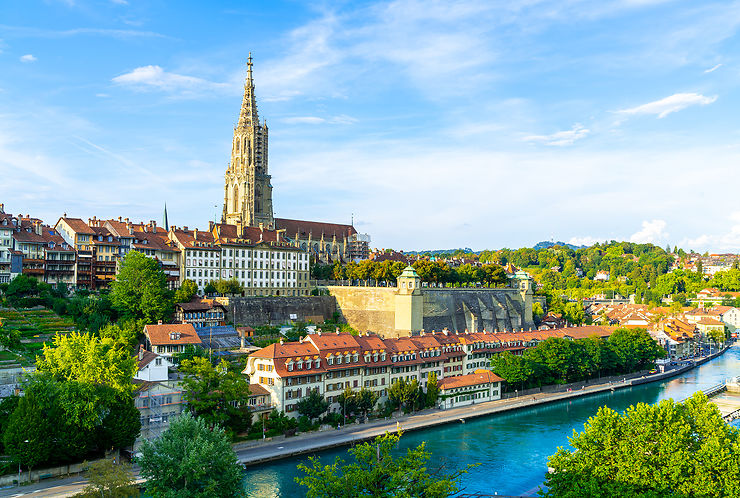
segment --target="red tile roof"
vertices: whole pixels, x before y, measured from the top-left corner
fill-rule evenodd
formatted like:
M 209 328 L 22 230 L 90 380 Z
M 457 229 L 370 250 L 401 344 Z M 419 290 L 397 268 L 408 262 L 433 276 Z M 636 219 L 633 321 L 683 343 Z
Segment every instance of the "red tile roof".
M 144 332 L 152 345 L 169 345 L 192 344 L 201 344 L 201 340 L 198 337 L 192 324 L 187 323 L 185 324 L 173 324 L 145 325 Z M 171 333 L 179 333 L 179 338 L 173 340 L 170 336 Z
M 62 220 L 74 231 L 79 234 L 88 234 L 92 235 L 93 233 L 92 229 L 81 219 L 75 218 L 63 217 L 59 219 Z
M 479 370 L 474 373 L 460 376 L 448 377 L 441 380 L 438 383 L 440 390 L 445 390 L 462 387 L 466 387 L 505 381 L 502 378 L 487 370 Z

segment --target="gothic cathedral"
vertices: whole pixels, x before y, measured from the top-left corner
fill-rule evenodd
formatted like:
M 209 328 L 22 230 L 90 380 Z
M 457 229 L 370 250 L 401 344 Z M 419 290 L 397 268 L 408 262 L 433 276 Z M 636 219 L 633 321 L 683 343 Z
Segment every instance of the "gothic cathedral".
M 265 122 L 259 123 L 252 73 L 252 58 L 250 53 L 247 64 L 248 68 L 239 120 L 234 129 L 231 157 L 225 176 L 225 187 L 222 223 L 232 224 L 245 227 L 262 225 L 269 229 L 275 228 L 273 214 L 271 177 L 268 173 L 268 129 Z

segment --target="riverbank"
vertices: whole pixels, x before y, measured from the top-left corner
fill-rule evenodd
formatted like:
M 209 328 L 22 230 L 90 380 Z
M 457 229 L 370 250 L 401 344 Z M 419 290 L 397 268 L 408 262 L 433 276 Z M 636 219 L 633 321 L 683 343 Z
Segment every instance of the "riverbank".
M 374 438 L 387 432 L 420 430 L 451 423 L 462 423 L 466 420 L 555 402 L 664 380 L 676 376 L 693 369 L 723 354 L 729 346 L 712 355 L 692 361 L 689 365 L 680 366 L 665 372 L 631 378 L 624 377 L 622 381 L 588 385 L 576 390 L 560 392 L 544 392 L 444 410 L 431 409 L 409 415 L 363 424 L 354 424 L 337 430 L 309 433 L 287 438 L 281 437 L 268 442 L 253 442 L 234 445 L 240 461 L 247 466 L 288 458 L 332 448 L 356 444 Z
M 581 398 L 577 402 L 555 405 L 553 396 L 566 393 L 535 394 L 537 403 L 531 402 L 531 396 L 503 401 L 514 406 L 502 411 L 511 411 L 509 416 L 472 420 L 489 414 L 481 411 L 482 405 L 463 407 L 468 413 L 458 414 L 451 411 L 432 410 L 398 419 L 400 429 L 410 431 L 403 439 L 405 446 L 414 447 L 424 441 L 435 455 L 445 455 L 451 468 L 461 468 L 471 463 L 486 462 L 485 467 L 475 468 L 464 478 L 467 489 L 493 494 L 495 490 L 501 495 L 521 495 L 539 484 L 546 467 L 546 459 L 560 445 L 567 445 L 567 436 L 577 429 L 607 400 L 618 401 L 614 407 L 619 410 L 641 401 L 651 403 L 659 401 L 658 397 L 646 393 L 664 389 L 657 384 L 641 386 L 632 391 L 621 388 L 668 379 L 677 375 L 683 377 L 696 375 L 686 371 L 710 360 L 706 358 L 686 367 L 682 366 L 664 374 L 627 379 L 627 386 L 607 385 L 616 389 L 612 394 L 606 389 L 587 388 L 582 392 L 575 393 Z M 243 444 L 234 445 L 245 462 L 247 452 L 257 457 L 270 448 L 287 453 L 282 457 L 270 458 L 275 462 L 261 466 L 259 461 L 250 464 L 247 471 L 249 486 L 258 495 L 274 496 L 279 489 L 283 496 L 299 495 L 293 480 L 297 474 L 296 461 L 285 457 L 316 452 L 322 449 L 335 447 L 334 454 L 344 456 L 344 447 L 397 428 L 395 419 L 351 426 L 340 431 L 334 430 L 277 439 L 251 446 Z M 48 480 L 30 485 L 0 490 L 0 497 L 10 496 L 57 497 L 70 496 L 80 491 L 87 481 L 82 475 Z M 715 384 L 727 377 L 722 373 L 697 386 L 693 377 L 690 382 L 674 384 L 674 399 L 682 399 L 694 392 Z M 512 410 L 538 405 L 550 403 L 552 408 L 543 407 L 544 413 L 530 410 L 517 413 Z M 352 440 L 322 440 L 317 438 L 354 435 Z M 454 419 L 442 425 L 436 416 L 455 414 Z M 424 416 L 436 424 L 411 424 L 424 421 Z M 424 433 L 421 429 L 436 426 L 433 433 Z M 507 475 L 505 483 L 494 476 Z M 713 369 L 715 362 L 701 369 Z M 725 358 L 716 360 L 721 364 L 727 362 Z M 733 359 L 739 355 L 731 353 Z M 567 399 L 577 396 L 563 396 Z

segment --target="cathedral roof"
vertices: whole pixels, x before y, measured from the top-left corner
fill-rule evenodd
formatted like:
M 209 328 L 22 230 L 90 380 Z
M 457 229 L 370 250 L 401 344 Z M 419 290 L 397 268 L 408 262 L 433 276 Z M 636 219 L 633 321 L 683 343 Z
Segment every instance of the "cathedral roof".
M 331 239 L 335 234 L 338 240 L 341 240 L 357 233 L 356 229 L 351 225 L 289 219 L 275 218 L 275 224 L 278 229 L 285 229 L 285 235 L 290 238 L 294 238 L 298 232 L 300 238 L 307 238 L 311 233 L 312 239 L 319 240 L 323 234 L 325 239 Z

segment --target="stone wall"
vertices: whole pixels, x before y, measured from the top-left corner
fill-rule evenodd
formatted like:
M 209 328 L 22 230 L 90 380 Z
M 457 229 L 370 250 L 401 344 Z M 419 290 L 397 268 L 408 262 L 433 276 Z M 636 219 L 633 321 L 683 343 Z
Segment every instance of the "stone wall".
M 218 298 L 220 302 L 226 306 L 227 312 L 227 320 L 232 321 L 235 326 L 249 326 L 254 327 L 269 324 L 283 324 L 294 320 L 318 323 L 331 318 L 337 309 L 335 297 L 329 296 L 306 296 L 304 297 L 240 297 Z M 292 320 L 291 315 L 295 315 L 297 317 Z
M 534 328 L 531 316 L 531 302 L 528 312 L 520 290 L 510 288 L 479 288 L 473 289 L 451 288 L 423 288 L 422 327 L 427 331 L 448 329 L 452 331 L 458 330 L 483 331 L 525 329 Z M 350 326 L 361 332 L 371 331 L 387 337 L 395 337 L 399 334 L 395 327 L 395 315 L 397 311 L 397 289 L 393 287 L 367 287 L 327 286 L 328 291 L 337 300 L 337 309 Z
M 328 291 L 336 300 L 337 310 L 348 324 L 360 332 L 372 331 L 382 335 L 392 335 L 395 330 L 395 298 L 397 289 L 393 287 L 362 287 L 340 286 L 327 286 Z
M 519 290 L 508 288 L 486 288 L 466 289 L 424 288 L 423 293 L 424 298 L 423 321 L 423 326 L 426 331 L 448 329 L 452 331 L 462 331 L 466 329 L 473 331 L 508 331 L 521 328 L 528 329 L 534 327 L 531 316 L 527 316 L 526 307 Z

